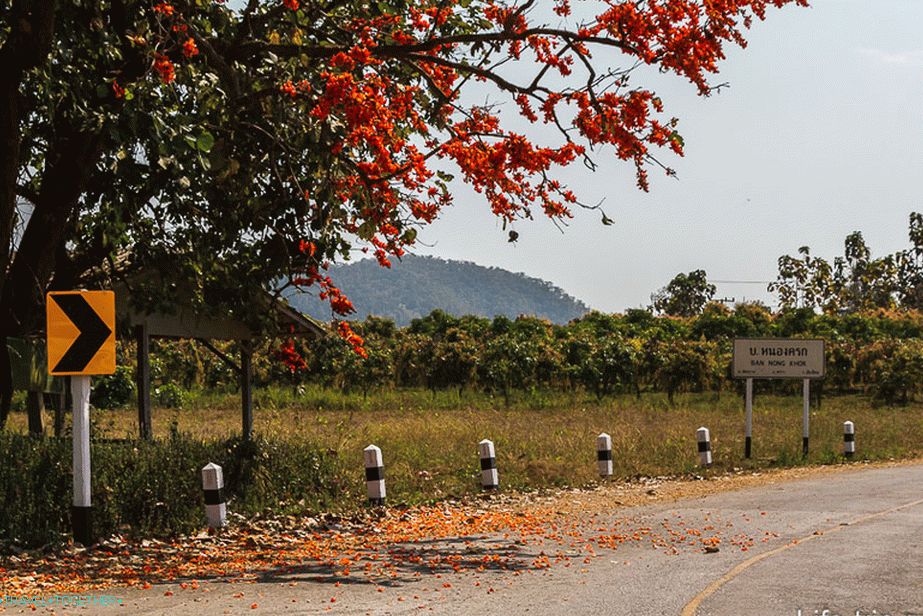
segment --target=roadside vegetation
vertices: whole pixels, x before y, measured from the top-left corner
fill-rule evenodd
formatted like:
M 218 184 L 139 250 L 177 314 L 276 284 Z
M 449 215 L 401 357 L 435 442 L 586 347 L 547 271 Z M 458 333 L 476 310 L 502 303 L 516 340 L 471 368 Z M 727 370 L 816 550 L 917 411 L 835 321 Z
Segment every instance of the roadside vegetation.
M 754 408 L 754 458 L 743 459 L 743 400 L 729 392 L 719 398 L 712 393 L 677 394 L 672 405 L 664 393 L 620 394 L 600 400 L 594 395 L 547 391 L 517 392 L 509 401 L 477 392 L 398 390 L 371 396 L 337 393 L 314 385 L 300 391 L 272 386 L 255 392 L 255 442 L 239 442 L 240 418 L 239 401 L 233 392 L 190 395 L 182 408 L 154 408 L 154 443 L 137 441 L 136 412 L 130 408 L 92 411 L 95 523 L 100 535 L 169 536 L 202 528 L 204 520 L 199 468 L 211 460 L 225 467 L 229 511 L 249 516 L 266 512 L 313 515 L 326 511 L 345 513 L 366 506 L 362 449 L 371 442 L 383 448 L 389 505 L 425 503 L 479 493 L 477 442 L 485 437 L 495 441 L 502 488 L 522 490 L 589 485 L 596 483 L 595 436 L 604 430 L 613 436 L 614 482 L 650 476 L 709 476 L 739 469 L 842 462 L 842 422 L 848 419 L 857 425 L 858 461 L 910 457 L 923 454 L 923 404 L 882 406 L 863 395 L 827 397 L 811 416 L 811 452 L 806 460 L 801 457 L 801 397 L 757 393 Z M 0 433 L 0 459 L 16 461 L 0 473 L 0 495 L 8 505 L 0 510 L 0 542 L 3 548 L 53 546 L 69 538 L 70 444 L 68 439 L 27 437 L 24 413 L 13 413 L 7 433 Z M 694 430 L 703 424 L 711 429 L 716 464 L 709 471 L 698 468 Z

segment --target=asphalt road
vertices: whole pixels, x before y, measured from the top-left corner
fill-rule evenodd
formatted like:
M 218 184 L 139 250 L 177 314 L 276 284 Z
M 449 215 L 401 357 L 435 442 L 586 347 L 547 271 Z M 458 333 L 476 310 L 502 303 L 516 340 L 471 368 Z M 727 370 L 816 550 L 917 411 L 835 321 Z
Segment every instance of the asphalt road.
M 334 586 L 296 572 L 245 584 L 213 583 L 207 593 L 181 593 L 166 598 L 162 593 L 111 590 L 126 601 L 122 607 L 97 610 L 105 614 L 412 614 L 430 612 L 439 614 L 620 615 L 709 615 L 866 616 L 923 614 L 923 465 L 853 471 L 638 508 L 601 511 L 584 522 L 603 534 L 640 532 L 644 540 L 624 542 L 613 549 L 599 547 L 591 559 L 575 553 L 569 564 L 534 571 L 528 566 L 541 552 L 538 546 L 521 546 L 498 537 L 479 537 L 477 549 L 517 551 L 521 570 L 405 577 L 386 587 L 362 583 Z M 698 536 L 689 531 L 722 537 L 719 551 L 706 554 Z M 448 551 L 462 548 L 460 542 L 440 542 L 427 548 Z

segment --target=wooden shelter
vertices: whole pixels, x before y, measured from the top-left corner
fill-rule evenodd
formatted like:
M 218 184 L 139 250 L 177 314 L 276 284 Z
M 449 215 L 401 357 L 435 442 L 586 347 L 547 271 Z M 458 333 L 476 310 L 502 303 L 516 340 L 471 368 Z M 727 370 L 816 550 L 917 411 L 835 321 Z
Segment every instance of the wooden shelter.
M 174 306 L 171 312 L 140 312 L 132 308 L 128 291 L 116 289 L 116 309 L 118 326 L 121 331 L 130 331 L 137 344 L 137 358 L 136 379 L 138 402 L 139 432 L 142 439 L 152 439 L 150 369 L 150 339 L 155 338 L 178 339 L 192 339 L 203 345 L 229 366 L 238 376 L 241 390 L 242 432 L 244 439 L 252 439 L 253 415 L 251 380 L 251 364 L 254 342 L 261 337 L 277 335 L 315 339 L 328 333 L 323 325 L 291 308 L 284 300 L 275 299 L 267 294 L 258 300 L 264 302 L 278 331 L 254 331 L 243 322 L 230 316 L 205 315 L 188 306 Z M 237 341 L 241 348 L 238 362 L 211 344 L 213 340 Z

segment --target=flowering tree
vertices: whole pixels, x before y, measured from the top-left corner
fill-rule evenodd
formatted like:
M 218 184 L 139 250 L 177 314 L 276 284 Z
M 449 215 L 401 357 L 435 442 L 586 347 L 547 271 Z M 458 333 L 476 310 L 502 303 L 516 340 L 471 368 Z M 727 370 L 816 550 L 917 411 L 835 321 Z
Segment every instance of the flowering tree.
M 483 194 L 491 210 L 506 223 L 540 213 L 561 222 L 580 204 L 576 195 L 554 178 L 555 168 L 580 161 L 592 166 L 591 155 L 605 147 L 635 167 L 639 187 L 646 190 L 650 168 L 669 169 L 654 157 L 662 147 L 681 155 L 683 142 L 658 95 L 631 80 L 639 67 L 650 65 L 689 80 L 704 96 L 727 43 L 744 44 L 743 31 L 770 8 L 807 0 L 699 0 L 585 1 L 574 17 L 570 0 L 538 3 L 533 0 L 255 0 L 226 4 L 219 0 L 136 1 L 14 0 L 0 5 L 0 98 L 0 338 L 39 329 L 44 291 L 144 271 L 158 275 L 133 278 L 133 298 L 150 305 L 180 289 L 206 304 L 222 303 L 243 311 L 254 291 L 278 281 L 316 289 L 338 314 L 348 314 L 353 306 L 325 274 L 326 266 L 358 249 L 369 252 L 384 266 L 414 243 L 418 228 L 434 220 L 451 201 L 450 170 Z M 512 103 L 528 122 L 552 128 L 546 143 L 536 143 L 507 127 L 496 106 L 468 104 L 464 95 L 478 81 Z M 0 344 L 0 390 L 9 391 L 6 345 Z M 359 350 L 362 340 L 344 324 L 339 333 Z

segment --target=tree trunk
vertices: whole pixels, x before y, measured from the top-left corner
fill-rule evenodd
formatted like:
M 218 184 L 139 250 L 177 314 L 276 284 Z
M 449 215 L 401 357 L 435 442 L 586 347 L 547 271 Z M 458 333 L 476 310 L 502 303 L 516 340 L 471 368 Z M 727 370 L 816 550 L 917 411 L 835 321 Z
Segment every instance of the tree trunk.
M 7 337 L 0 335 L 0 430 L 4 429 L 11 407 L 13 390 L 11 361 L 7 344 Z
M 12 84 L 0 76 L 0 91 L 2 98 L 0 105 L 0 294 L 2 292 L 11 256 L 16 209 L 16 190 L 19 167 L 20 143 L 17 83 Z M 0 426 L 5 416 L 0 414 Z
M 45 431 L 44 416 L 44 407 L 43 392 L 39 391 L 27 391 L 27 405 L 28 427 L 29 434 L 33 436 L 43 436 Z
M 53 427 L 53 433 L 55 437 L 59 437 L 63 436 L 65 412 L 67 404 L 67 396 L 66 392 L 69 388 L 68 384 L 69 378 L 65 377 L 65 391 L 60 393 L 53 394 L 55 402 L 54 406 Z
M 16 211 L 17 185 L 20 171 L 21 125 L 21 114 L 19 93 L 25 73 L 43 62 L 50 51 L 55 22 L 56 0 L 14 0 L 7 15 L 10 29 L 0 50 L 0 294 L 5 290 L 13 242 L 13 235 Z M 5 417 L 0 401 L 0 426 Z
M 43 316 L 44 296 L 53 272 L 58 247 L 65 239 L 65 230 L 68 220 L 73 214 L 102 150 L 102 137 L 98 134 L 87 134 L 63 122 L 58 122 L 56 129 L 57 139 L 51 145 L 47 162 L 42 176 L 40 193 L 6 279 L 0 301 L 0 319 L 5 335 L 30 333 L 40 329 Z

